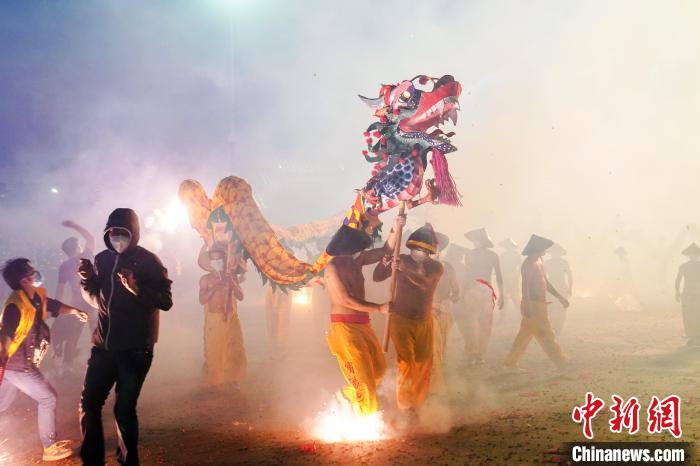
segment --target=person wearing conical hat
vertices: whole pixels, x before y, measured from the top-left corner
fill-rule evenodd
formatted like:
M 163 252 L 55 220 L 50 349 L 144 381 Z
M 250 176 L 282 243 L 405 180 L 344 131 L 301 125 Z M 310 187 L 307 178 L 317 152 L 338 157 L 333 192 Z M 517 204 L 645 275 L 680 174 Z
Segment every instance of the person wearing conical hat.
M 685 332 L 689 346 L 700 346 L 700 247 L 694 241 L 681 253 L 688 257 L 688 261 L 680 265 L 675 282 L 675 296 L 677 301 L 681 303 L 682 309 Z
M 503 279 L 498 255 L 491 249 L 494 245 L 485 229 L 481 228 L 466 233 L 465 237 L 473 243 L 473 249 L 466 250 L 464 262 L 461 309 L 455 313 L 456 320 L 465 341 L 465 348 L 468 364 L 481 364 L 485 362 L 483 358 L 490 341 L 495 306 L 498 301 L 498 308 L 502 310 L 504 303 L 503 292 Z M 498 296 L 492 284 L 492 278 L 495 274 Z
M 409 236 L 405 246 L 410 249 L 410 254 L 400 254 L 398 260 L 386 260 L 379 263 L 374 271 L 374 281 L 387 280 L 395 269 L 397 274 L 397 285 L 395 298 L 391 304 L 390 309 L 392 316 L 390 327 L 390 336 L 397 354 L 398 369 L 397 378 L 397 405 L 403 411 L 407 411 L 415 417 L 423 404 L 429 391 L 433 360 L 433 342 L 434 336 L 432 312 L 434 294 L 444 270 L 443 265 L 429 256 L 437 252 L 438 241 L 431 225 L 427 224 L 416 230 Z
M 542 257 L 550 246 L 554 244 L 551 240 L 533 234 L 522 253 L 526 258 L 521 267 L 522 287 L 521 311 L 522 317 L 520 329 L 514 341 L 510 351 L 504 363 L 505 368 L 517 369 L 519 362 L 533 337 L 535 338 L 548 356 L 559 368 L 563 368 L 568 360 L 561 350 L 551 326 L 548 315 L 546 296 L 548 292 L 558 299 L 564 308 L 569 307 L 569 302 L 547 280 L 542 261 Z
M 521 262 L 521 256 L 519 252 L 517 243 L 510 238 L 507 238 L 497 244 L 504 250 L 499 256 L 503 279 L 503 287 L 502 292 L 504 300 L 504 306 L 502 311 L 498 320 L 499 324 L 505 322 L 508 307 L 509 308 L 518 309 L 520 304 L 520 285 L 519 283 Z
M 347 384 L 336 395 L 340 401 L 349 403 L 356 414 L 364 416 L 374 413 L 378 410 L 377 388 L 386 370 L 386 364 L 384 354 L 370 322 L 370 314 L 375 312 L 386 313 L 389 308 L 388 303 L 378 304 L 366 300 L 362 267 L 379 261 L 393 250 L 394 238 L 393 231 L 405 223 L 405 216 L 397 216 L 392 233 L 383 247 L 371 249 L 372 239 L 363 231 L 343 225 L 332 238 L 326 249 L 327 253 L 334 257 L 325 270 L 324 281 L 330 302 L 331 312 L 330 318 L 331 322 L 327 337 L 328 347 L 337 360 Z
M 547 251 L 551 258 L 544 262 L 544 267 L 549 281 L 555 289 L 559 290 L 566 299 L 571 299 L 572 293 L 572 272 L 568 261 L 562 257 L 568 253 L 560 244 L 556 243 Z M 558 301 L 552 303 L 549 309 L 549 315 L 553 330 L 558 337 L 561 333 L 566 317 L 567 310 Z
M 433 363 L 433 372 L 431 378 L 431 391 L 438 392 L 444 386 L 444 368 L 445 350 L 449 332 L 453 323 L 452 307 L 460 298 L 460 289 L 455 270 L 446 257 L 442 257 L 449 243 L 449 238 L 444 234 L 437 232 L 435 233 L 438 243 L 438 251 L 436 257 L 443 266 L 444 272 L 438 283 L 433 299 L 432 312 L 434 324 Z

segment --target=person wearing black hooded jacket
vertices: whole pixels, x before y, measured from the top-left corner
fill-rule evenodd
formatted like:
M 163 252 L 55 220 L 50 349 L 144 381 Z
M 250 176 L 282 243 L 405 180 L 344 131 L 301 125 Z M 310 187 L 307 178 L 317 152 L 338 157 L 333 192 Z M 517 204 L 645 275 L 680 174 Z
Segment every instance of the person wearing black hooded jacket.
M 116 397 L 114 409 L 118 440 L 117 457 L 120 464 L 139 465 L 138 448 L 138 423 L 136 407 L 139 394 L 153 358 L 153 349 L 158 337 L 159 310 L 168 310 L 172 307 L 171 282 L 165 269 L 156 255 L 139 246 L 139 224 L 137 215 L 132 209 L 118 208 L 110 214 L 104 232 L 104 239 L 107 249 L 96 255 L 94 266 L 88 259 L 81 259 L 79 270 L 84 298 L 99 310 L 98 324 L 93 336 L 93 346 L 89 360 L 80 405 L 80 420 L 82 436 L 81 457 L 85 465 L 102 465 L 105 461 L 104 435 L 101 416 L 102 408 L 112 388 L 116 383 Z

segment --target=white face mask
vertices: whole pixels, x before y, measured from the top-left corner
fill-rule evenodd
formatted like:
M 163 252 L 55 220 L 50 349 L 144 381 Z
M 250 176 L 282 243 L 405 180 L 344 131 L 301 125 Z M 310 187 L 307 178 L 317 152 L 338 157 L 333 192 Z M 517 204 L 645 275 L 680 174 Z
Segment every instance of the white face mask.
M 411 257 L 415 262 L 420 263 L 424 261 L 428 258 L 428 255 L 426 251 L 413 249 L 410 252 Z
M 224 263 L 223 259 L 215 259 L 210 261 L 211 266 L 215 271 L 219 272 L 223 271 L 224 267 Z
M 35 272 L 34 279 L 32 286 L 36 288 L 38 288 L 42 286 L 43 284 L 43 278 L 40 272 L 36 271 L 38 272 Z
M 114 236 L 110 236 L 110 242 L 115 251 L 120 254 L 125 251 L 128 247 L 130 243 L 130 239 L 128 236 L 120 235 L 116 235 Z

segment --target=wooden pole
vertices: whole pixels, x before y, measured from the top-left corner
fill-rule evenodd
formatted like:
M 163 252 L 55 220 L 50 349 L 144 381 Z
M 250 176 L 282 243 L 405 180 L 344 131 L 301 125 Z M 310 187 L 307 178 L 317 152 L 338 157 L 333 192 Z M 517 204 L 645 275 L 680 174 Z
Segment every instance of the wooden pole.
M 402 239 L 402 234 L 403 226 L 399 226 L 398 230 L 395 233 L 395 242 L 393 254 L 393 260 L 397 261 L 399 257 Z M 388 313 L 384 331 L 383 344 L 383 351 L 388 352 L 391 320 L 391 314 Z M 390 302 L 394 301 L 396 296 L 397 282 L 398 276 L 392 262 L 392 270 L 390 290 Z M 402 201 L 400 205 L 399 214 L 400 216 L 405 214 L 406 202 Z
M 0 387 L 2 384 L 2 380 L 3 382 L 4 375 L 9 358 L 10 357 L 4 357 L 0 359 Z

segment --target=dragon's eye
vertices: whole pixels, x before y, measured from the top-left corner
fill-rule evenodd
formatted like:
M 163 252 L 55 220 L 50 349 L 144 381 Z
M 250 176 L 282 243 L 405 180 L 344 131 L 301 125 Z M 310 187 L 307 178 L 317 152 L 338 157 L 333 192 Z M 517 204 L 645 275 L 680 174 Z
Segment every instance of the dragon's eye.
M 404 102 L 409 100 L 411 98 L 411 94 L 409 91 L 405 91 L 400 95 L 399 100 L 400 100 Z

